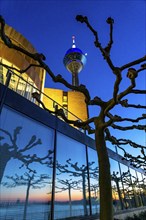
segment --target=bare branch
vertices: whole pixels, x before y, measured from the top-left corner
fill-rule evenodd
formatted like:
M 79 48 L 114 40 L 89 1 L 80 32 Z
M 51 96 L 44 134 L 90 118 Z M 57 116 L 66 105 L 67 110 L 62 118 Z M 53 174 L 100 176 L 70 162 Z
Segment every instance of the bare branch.
M 130 78 L 131 84 L 130 86 L 118 95 L 117 96 L 117 100 L 119 101 L 125 96 L 131 92 L 131 91 L 135 86 L 135 78 L 132 77 L 131 79 L 131 76 L 127 76 Z M 104 113 L 106 116 L 109 111 L 110 110 L 117 104 L 119 103 L 115 102 L 115 99 L 114 98 L 112 99 L 107 102 L 107 106 L 104 111 Z M 118 87 L 118 84 L 117 85 Z
M 110 26 L 110 39 L 108 44 L 105 48 L 104 50 L 109 54 L 110 54 L 110 52 L 113 42 L 113 29 L 114 19 L 113 19 L 110 17 L 108 17 L 106 21 Z
M 111 143 L 118 146 L 119 148 L 119 145 L 128 145 L 128 144 L 133 147 L 135 148 L 146 149 L 146 147 L 138 144 L 128 139 L 124 139 L 122 138 L 118 139 L 114 136 L 111 136 L 110 131 L 109 133 L 109 129 L 105 129 L 106 136 L 106 140 L 110 141 Z M 126 154 L 126 151 L 125 152 Z
M 118 95 L 117 97 L 118 94 L 120 82 L 122 81 L 122 77 L 121 72 L 119 68 L 115 68 L 114 71 L 113 71 L 116 76 L 116 80 L 114 86 L 113 98 L 116 104 L 118 101 Z
M 36 138 L 36 137 L 34 134 L 31 138 L 31 141 L 30 139 L 29 143 L 22 149 L 18 151 L 21 152 L 21 153 L 26 151 L 29 150 L 35 146 L 43 144 L 42 143 L 40 137 L 37 141 Z
M 119 117 L 121 116 L 115 115 L 114 116 L 110 113 L 108 113 L 107 116 L 108 117 L 113 121 L 111 122 L 120 122 L 127 121 L 135 123 L 133 122 L 140 122 L 138 121 L 146 119 L 146 114 L 144 114 L 140 117 L 136 118 L 138 119 L 124 118 Z
M 100 97 L 96 96 L 97 97 L 93 97 L 95 98 L 89 101 L 88 105 L 96 105 L 102 107 L 106 106 L 105 105 L 105 103 Z
M 113 124 L 111 126 L 112 128 L 124 131 L 135 129 L 139 130 L 143 130 L 146 131 L 146 125 L 138 125 L 126 126 L 124 127 Z
M 135 108 L 142 108 L 146 109 L 146 106 L 138 105 L 132 104 L 128 104 L 128 99 L 126 99 L 119 102 L 120 103 L 122 107 L 126 107 L 126 108 L 130 107 Z
M 33 98 L 34 98 L 41 104 L 44 109 L 50 113 L 55 114 L 53 115 L 59 116 L 66 122 L 69 124 L 71 124 L 79 128 L 83 128 L 82 129 L 91 131 L 91 128 L 89 126 L 90 123 L 94 122 L 94 117 L 87 120 L 88 121 L 81 122 L 78 120 L 74 121 L 76 120 L 69 120 L 65 115 L 63 109 L 59 108 L 61 109 L 58 109 L 57 105 L 55 111 L 51 111 L 48 109 L 46 107 L 43 102 L 39 99 L 39 94 L 35 92 L 35 93 L 32 94 Z
M 136 90 L 132 89 L 130 93 L 139 94 L 146 94 L 146 90 Z
M 32 67 L 39 67 L 40 69 L 41 65 L 37 64 L 33 64 L 27 65 L 29 66 L 24 69 L 22 69 L 20 70 L 12 66 L 7 65 L 1 62 L 0 61 L 0 65 L 1 65 L 8 69 L 17 71 L 17 72 L 21 73 L 21 74 L 26 72 L 26 71 Z
M 7 131 L 1 128 L 0 129 L 3 133 L 4 133 L 9 136 L 10 140 L 13 141 L 12 135 Z
M 119 68 L 123 71 L 125 69 L 129 68 L 133 66 L 141 63 L 145 61 L 146 61 L 146 54 L 145 56 L 139 59 L 133 61 L 129 63 L 124 65 L 121 67 Z
M 106 20 L 111 23 L 111 41 L 108 46 L 108 48 L 109 46 L 108 51 L 106 51 L 107 47 L 105 49 L 102 47 L 100 42 L 99 42 L 97 30 L 96 32 L 93 27 L 92 27 L 88 21 L 88 18 L 86 16 L 84 17 L 81 15 L 77 15 L 76 18 L 76 20 L 82 22 L 80 23 L 85 23 L 90 30 L 93 34 L 95 37 L 95 41 L 94 43 L 97 48 L 99 48 L 99 49 L 101 52 L 104 58 L 104 60 L 105 58 L 109 66 L 112 70 L 114 70 L 114 66 L 110 58 L 109 53 L 112 43 L 112 31 L 113 25 L 112 27 L 113 21 L 113 20 L 114 19 L 110 18 Z

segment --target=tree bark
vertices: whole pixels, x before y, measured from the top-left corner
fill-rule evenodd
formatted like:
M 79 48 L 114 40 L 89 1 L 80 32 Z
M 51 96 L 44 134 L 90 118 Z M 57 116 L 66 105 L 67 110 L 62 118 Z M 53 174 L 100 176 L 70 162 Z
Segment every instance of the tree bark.
M 96 128 L 95 134 L 96 146 L 97 151 L 98 155 L 99 165 L 99 179 L 100 197 L 100 220 L 113 220 L 113 213 L 112 194 L 111 181 L 110 166 L 109 159 L 105 141 L 104 134 L 104 130 L 101 128 Z
M 0 148 L 0 185 L 4 174 L 4 173 L 6 166 L 11 157 L 10 153 L 7 147 L 7 145 L 3 146 Z

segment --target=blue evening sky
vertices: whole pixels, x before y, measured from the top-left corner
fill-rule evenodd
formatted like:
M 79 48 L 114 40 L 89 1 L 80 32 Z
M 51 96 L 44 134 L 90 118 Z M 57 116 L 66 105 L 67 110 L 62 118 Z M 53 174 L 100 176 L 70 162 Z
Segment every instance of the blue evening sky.
M 98 96 L 106 100 L 110 99 L 112 96 L 113 88 L 115 77 L 109 68 L 98 49 L 94 45 L 94 37 L 85 24 L 82 24 L 76 21 L 75 17 L 79 14 L 87 16 L 90 22 L 98 32 L 100 42 L 103 46 L 107 45 L 109 38 L 109 27 L 105 20 L 109 17 L 111 17 L 115 20 L 113 36 L 114 42 L 111 52 L 111 58 L 115 66 L 121 66 L 127 63 L 142 57 L 146 54 L 146 0 L 28 0 L 0 0 L 0 14 L 4 17 L 7 24 L 11 26 L 27 38 L 32 44 L 38 52 L 43 53 L 46 57 L 46 63 L 51 69 L 55 75 L 60 74 L 67 80 L 71 82 L 71 75 L 65 68 L 63 64 L 63 58 L 66 51 L 72 46 L 72 35 L 76 35 L 76 45 L 85 53 L 87 53 L 87 63 L 83 70 L 79 75 L 79 80 L 81 84 L 85 84 L 89 90 L 92 98 Z M 130 116 L 134 118 L 140 117 L 144 111 L 138 110 L 116 108 L 112 113 L 126 117 Z M 134 130 L 134 135 L 131 136 L 131 132 L 118 132 L 119 137 L 131 137 L 139 143 L 145 143 L 145 136 L 144 132 Z M 136 103 L 137 104 L 145 105 L 146 101 L 144 95 L 128 96 L 130 104 Z M 146 89 L 146 72 L 140 72 L 139 77 L 137 80 L 137 89 Z M 46 82 L 46 86 L 49 87 L 61 88 L 67 90 L 62 85 L 53 83 L 47 75 Z M 123 74 L 123 80 L 120 88 L 120 92 L 130 84 L 125 71 Z M 97 115 L 95 106 L 94 108 L 90 109 L 90 116 Z

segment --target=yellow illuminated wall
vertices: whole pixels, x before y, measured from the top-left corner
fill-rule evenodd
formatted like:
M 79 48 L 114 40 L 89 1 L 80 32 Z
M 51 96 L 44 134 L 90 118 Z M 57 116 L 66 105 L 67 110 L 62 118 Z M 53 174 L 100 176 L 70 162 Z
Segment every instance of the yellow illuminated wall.
M 87 120 L 88 117 L 87 106 L 85 102 L 85 98 L 84 94 L 76 91 L 68 91 L 68 109 L 69 111 L 74 113 L 77 117 L 83 121 Z M 69 120 L 70 119 L 74 119 L 70 114 Z
M 87 106 L 85 102 L 85 98 L 83 94 L 79 92 L 75 91 L 70 91 L 64 92 L 66 91 L 56 89 L 48 88 L 44 88 L 44 93 L 47 94 L 43 96 L 43 101 L 45 105 L 49 110 L 54 111 L 55 109 L 55 105 L 58 105 L 58 108 L 63 108 L 66 115 L 68 119 L 73 120 L 75 120 L 79 119 L 83 121 L 87 120 L 88 116 Z
M 31 64 L 37 64 L 37 62 L 33 60 L 26 55 L 12 49 L 6 46 L 3 42 L 1 38 L 0 39 L 0 62 L 8 65 L 14 67 L 19 70 L 23 70 L 29 66 Z M 31 53 L 37 53 L 37 52 L 34 48 L 30 43 L 30 42 L 14 29 L 11 27 L 7 25 L 5 27 L 5 31 L 6 35 L 10 38 L 12 42 L 22 48 Z M 34 67 L 29 68 L 26 72 L 22 74 L 22 77 L 24 77 L 24 79 L 28 79 L 35 84 L 38 89 L 43 90 L 44 86 L 45 75 L 45 71 L 42 68 Z M 14 70 L 13 70 L 15 72 L 19 75 L 21 74 L 18 71 Z

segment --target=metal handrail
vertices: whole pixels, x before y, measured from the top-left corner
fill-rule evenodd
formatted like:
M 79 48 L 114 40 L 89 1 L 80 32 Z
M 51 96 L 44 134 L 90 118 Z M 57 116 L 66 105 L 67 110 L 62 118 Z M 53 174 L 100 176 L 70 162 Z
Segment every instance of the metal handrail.
M 29 82 L 25 79 L 24 79 L 22 75 L 19 75 L 8 68 L 4 67 L 8 70 L 7 73 L 6 77 L 8 78 L 9 77 L 9 73 L 11 73 L 10 80 L 9 78 L 9 83 L 7 86 L 6 83 L 1 83 L 8 87 L 14 91 L 18 93 L 24 97 L 30 101 L 36 104 L 37 104 L 34 100 L 34 98 L 32 96 L 32 92 L 27 92 L 29 93 L 29 97 L 25 96 L 25 94 L 27 90 L 28 85 L 32 88 L 31 91 L 33 91 L 34 89 L 34 91 L 39 93 L 40 97 L 42 97 L 42 95 L 48 98 L 49 99 L 61 108 L 66 111 L 67 111 L 68 114 L 70 114 L 78 120 L 81 121 L 83 121 L 73 113 L 69 111 L 69 110 L 65 108 L 56 101 L 43 92 L 34 85 Z M 10 86 L 12 78 L 11 80 L 11 77 L 12 75 L 16 75 L 18 77 L 18 81 L 16 87 L 16 89 L 12 89 Z M 24 83 L 25 89 L 21 91 L 21 94 L 20 93 L 20 91 L 18 89 L 20 81 L 20 79 L 26 83 Z M 31 94 L 31 99 L 30 97 Z

